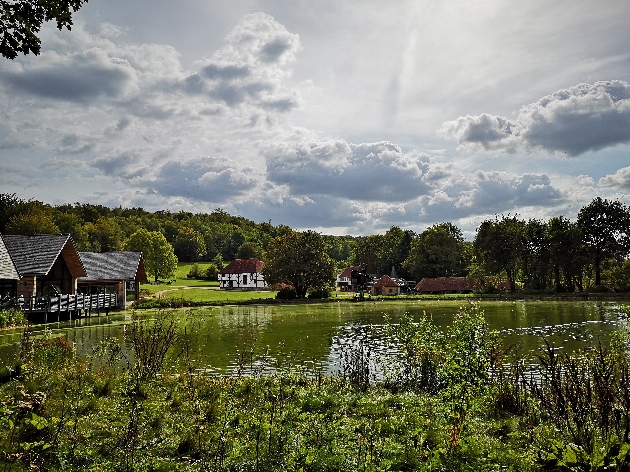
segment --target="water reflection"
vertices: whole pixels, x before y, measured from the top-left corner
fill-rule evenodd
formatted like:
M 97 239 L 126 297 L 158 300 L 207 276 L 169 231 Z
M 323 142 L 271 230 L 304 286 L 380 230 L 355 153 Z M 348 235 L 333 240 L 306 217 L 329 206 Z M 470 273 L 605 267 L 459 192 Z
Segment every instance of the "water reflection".
M 386 313 L 394 323 L 407 312 L 417 319 L 427 314 L 441 330 L 451 323 L 463 302 L 414 302 L 324 303 L 310 305 L 219 307 L 177 312 L 182 330 L 189 342 L 180 341 L 175 349 L 173 363 L 182 362 L 181 350 L 187 349 L 186 361 L 197 369 L 219 374 L 242 372 L 263 373 L 288 363 L 301 364 L 329 375 L 343 374 L 344 354 L 366 345 L 370 350 L 369 369 L 380 375 L 383 369 L 381 360 L 397 354 L 387 342 L 384 332 L 384 321 Z M 481 304 L 490 327 L 498 330 L 506 346 L 514 343 L 527 358 L 533 360 L 544 339 L 566 351 L 585 350 L 601 342 L 607 346 L 610 333 L 625 325 L 626 320 L 616 303 L 570 302 L 489 302 Z M 106 339 L 115 339 L 129 357 L 132 351 L 128 327 L 131 315 L 81 319 L 35 327 L 35 334 L 40 336 L 45 328 L 54 336 L 62 336 L 75 345 L 78 355 L 89 355 L 100 342 Z M 4 330 L 0 335 L 0 362 L 5 363 L 17 352 L 22 330 Z M 148 318 L 164 315 L 155 311 L 139 314 Z

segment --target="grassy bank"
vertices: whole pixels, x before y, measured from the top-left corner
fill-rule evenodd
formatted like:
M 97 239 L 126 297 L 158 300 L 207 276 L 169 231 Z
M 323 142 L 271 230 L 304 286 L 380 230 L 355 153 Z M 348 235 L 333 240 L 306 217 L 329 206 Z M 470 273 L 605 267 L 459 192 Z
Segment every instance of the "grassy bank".
M 175 353 L 174 344 L 195 334 L 181 329 L 176 315 L 161 313 L 152 321 L 135 320 L 122 339 L 105 341 L 89 358 L 79 358 L 64 340 L 47 336 L 35 340 L 26 331 L 20 354 L 0 378 L 0 448 L 6 470 L 226 470 L 318 470 L 351 471 L 416 470 L 627 470 L 630 465 L 630 362 L 627 355 L 627 337 L 619 335 L 608 348 L 600 346 L 587 354 L 561 355 L 556 350 L 542 345 L 538 380 L 527 376 L 517 352 L 499 345 L 496 334 L 488 330 L 482 313 L 473 307 L 460 313 L 443 334 L 427 318 L 415 323 L 409 317 L 387 329 L 398 354 L 387 364 L 384 377 L 376 383 L 372 370 L 370 345 L 362 343 L 345 348 L 338 375 L 329 379 L 316 370 L 292 363 L 290 353 L 240 351 L 232 376 L 220 377 L 199 369 L 187 342 Z M 125 355 L 121 343 L 133 345 L 133 355 Z

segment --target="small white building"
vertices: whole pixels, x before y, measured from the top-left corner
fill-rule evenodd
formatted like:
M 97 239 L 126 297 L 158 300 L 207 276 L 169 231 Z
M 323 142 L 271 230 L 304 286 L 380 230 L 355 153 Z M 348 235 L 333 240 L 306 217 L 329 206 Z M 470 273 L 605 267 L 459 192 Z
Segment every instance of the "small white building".
M 218 278 L 221 289 L 263 289 L 268 287 L 261 272 L 264 266 L 264 262 L 255 258 L 250 259 L 237 259 L 231 262 L 223 269 L 219 273 Z

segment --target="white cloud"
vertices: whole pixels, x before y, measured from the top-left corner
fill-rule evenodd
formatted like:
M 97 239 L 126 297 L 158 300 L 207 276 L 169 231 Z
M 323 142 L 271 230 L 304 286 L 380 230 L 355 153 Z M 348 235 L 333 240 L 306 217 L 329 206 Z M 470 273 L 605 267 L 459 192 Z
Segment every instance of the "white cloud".
M 409 153 L 404 154 L 398 145 L 389 142 L 354 144 L 349 144 L 342 140 L 306 142 L 298 144 L 277 143 L 269 146 L 263 150 L 267 165 L 267 173 L 269 180 L 277 184 L 287 185 L 292 193 L 298 195 L 325 195 L 339 197 L 356 201 L 408 201 L 429 191 L 429 187 L 423 179 L 429 167 L 429 163 L 422 160 L 426 155 L 417 156 Z
M 588 151 L 595 151 L 618 144 L 630 142 L 630 86 L 626 81 L 614 80 L 577 85 L 564 90 L 560 90 L 520 109 L 516 118 L 512 120 L 499 116 L 485 114 L 461 117 L 452 121 L 445 122 L 439 131 L 439 135 L 458 140 L 461 149 L 498 151 L 512 153 L 530 148 L 541 149 L 551 152 L 563 152 L 575 157 Z
M 607 175 L 599 179 L 599 186 L 603 188 L 607 188 L 620 191 L 630 191 L 630 167 L 625 167 L 618 170 L 612 175 Z

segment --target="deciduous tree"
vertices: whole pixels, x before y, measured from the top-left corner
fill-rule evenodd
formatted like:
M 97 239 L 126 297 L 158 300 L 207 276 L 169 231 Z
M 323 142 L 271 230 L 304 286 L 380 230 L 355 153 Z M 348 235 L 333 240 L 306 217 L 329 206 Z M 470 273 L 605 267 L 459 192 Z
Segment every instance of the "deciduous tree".
M 578 214 L 577 224 L 582 232 L 583 240 L 590 250 L 596 274 L 596 286 L 601 286 L 601 264 L 604 259 L 610 257 L 621 260 L 627 256 L 630 250 L 630 211 L 627 206 L 618 201 L 610 201 L 597 197 L 589 204 L 581 209 Z
M 9 234 L 21 234 L 25 235 L 46 234 L 59 234 L 60 230 L 55 224 L 53 220 L 53 212 L 52 207 L 36 201 L 32 201 L 24 204 L 27 208 L 25 212 L 11 216 L 5 230 Z
M 522 256 L 526 247 L 526 223 L 515 216 L 503 215 L 500 220 L 497 216 L 494 220 L 484 220 L 478 229 L 474 244 L 474 248 L 478 263 L 482 265 L 487 273 L 499 275 L 503 270 L 507 277 L 511 292 L 516 290 L 516 280 Z
M 148 273 L 153 275 L 156 281 L 161 277 L 168 278 L 174 276 L 178 262 L 177 258 L 174 253 L 173 248 L 161 232 L 150 232 L 144 229 L 140 229 L 128 238 L 124 244 L 124 249 L 130 251 L 142 251 L 146 267 Z
M 0 0 L 0 32 L 2 36 L 0 44 L 0 52 L 5 58 L 14 59 L 19 54 L 27 54 L 32 53 L 36 55 L 40 54 L 41 44 L 38 34 L 43 23 L 52 20 L 56 21 L 58 30 L 65 28 L 71 30 L 73 13 L 80 9 L 87 0 Z
M 266 282 L 270 284 L 285 283 L 294 287 L 298 298 L 303 298 L 309 288 L 317 289 L 330 287 L 334 282 L 334 262 L 326 253 L 323 239 L 318 233 L 311 231 L 304 232 L 290 232 L 269 241 L 267 248 L 267 259 L 263 272 Z
M 403 265 L 417 281 L 425 277 L 441 277 L 462 276 L 466 275 L 466 268 L 469 262 L 469 255 L 461 231 L 451 223 L 441 223 L 426 230 L 413 240 L 410 252 Z
M 176 255 L 180 261 L 189 262 L 195 262 L 200 260 L 206 253 L 206 248 L 203 235 L 197 231 L 189 227 L 182 227 L 179 231 L 173 243 L 173 248 Z
M 240 259 L 249 259 L 253 258 L 262 259 L 264 251 L 260 246 L 255 243 L 251 242 L 245 242 L 239 247 L 237 252 L 236 257 Z

